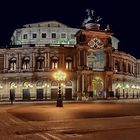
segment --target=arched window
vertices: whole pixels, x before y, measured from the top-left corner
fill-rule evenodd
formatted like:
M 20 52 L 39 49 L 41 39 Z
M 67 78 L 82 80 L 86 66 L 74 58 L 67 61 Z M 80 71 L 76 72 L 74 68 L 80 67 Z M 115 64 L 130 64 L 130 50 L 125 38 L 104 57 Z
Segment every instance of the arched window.
M 120 70 L 119 62 L 117 61 L 115 61 L 115 72 L 119 72 Z
M 43 85 L 43 81 L 37 81 L 36 86 L 38 87 L 42 87 Z
M 126 72 L 126 65 L 124 61 L 123 64 L 123 72 Z
M 29 68 L 30 58 L 28 57 L 24 57 L 22 60 L 22 69 L 24 70 L 28 70 Z
M 59 59 L 56 57 L 52 57 L 51 60 L 51 69 L 57 69 L 58 67 L 58 63 Z
M 34 86 L 29 82 L 23 82 L 23 88 L 32 88 Z
M 72 68 L 72 58 L 70 57 L 66 57 L 66 58 L 65 62 L 66 60 L 65 66 L 66 64 L 66 69 L 71 70 Z
M 10 82 L 10 88 L 13 89 L 17 88 L 17 87 L 16 83 L 12 82 L 11 84 Z
M 43 56 L 39 56 L 38 58 L 37 56 L 36 64 L 36 68 L 39 69 L 44 69 L 44 57 Z
M 23 87 L 28 87 L 29 83 L 30 82 L 24 82 L 23 85 Z
M 86 40 L 86 36 L 83 34 L 81 34 L 78 39 L 78 43 L 84 43 Z
M 51 86 L 58 86 L 58 83 L 55 81 L 54 80 L 51 84 Z
M 128 64 L 128 72 L 131 73 L 131 66 L 132 65 Z
M 68 86 L 72 86 L 72 82 L 71 81 L 67 81 L 65 85 Z
M 15 71 L 16 69 L 16 58 L 14 57 L 10 59 L 9 62 L 9 70 L 11 70 Z

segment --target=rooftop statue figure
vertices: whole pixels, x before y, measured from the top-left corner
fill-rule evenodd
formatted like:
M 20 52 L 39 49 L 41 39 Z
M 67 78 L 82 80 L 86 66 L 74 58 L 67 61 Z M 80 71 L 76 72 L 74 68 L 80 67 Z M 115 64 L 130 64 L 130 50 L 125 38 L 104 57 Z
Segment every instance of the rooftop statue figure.
M 84 25 L 90 22 L 91 21 L 92 21 L 94 15 L 94 11 L 89 9 L 86 9 L 86 13 L 87 13 L 85 18 L 83 22 L 83 26 Z
M 95 11 L 90 9 L 86 9 L 86 16 L 84 20 L 82 25 L 84 26 L 85 25 L 88 23 L 97 23 L 101 20 L 103 19 L 99 16 L 95 17 L 95 13 L 94 15 Z

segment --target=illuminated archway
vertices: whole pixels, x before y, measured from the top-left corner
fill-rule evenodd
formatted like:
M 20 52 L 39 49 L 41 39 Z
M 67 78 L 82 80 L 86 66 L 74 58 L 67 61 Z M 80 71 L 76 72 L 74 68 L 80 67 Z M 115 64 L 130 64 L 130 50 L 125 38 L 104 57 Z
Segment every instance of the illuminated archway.
M 96 77 L 92 80 L 93 90 L 93 96 L 96 97 L 104 97 L 104 83 L 102 78 L 100 77 Z

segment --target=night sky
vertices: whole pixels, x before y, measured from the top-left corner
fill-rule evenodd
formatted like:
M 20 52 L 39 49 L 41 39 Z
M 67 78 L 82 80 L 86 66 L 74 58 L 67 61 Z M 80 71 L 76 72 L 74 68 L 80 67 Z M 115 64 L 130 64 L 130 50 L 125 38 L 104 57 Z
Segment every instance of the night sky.
M 8 45 L 10 41 L 10 38 L 14 30 L 21 27 L 25 24 L 36 22 L 52 20 L 56 20 L 68 25 L 72 27 L 80 28 L 83 20 L 85 16 L 85 11 L 87 8 L 95 10 L 95 14 L 100 16 L 104 19 L 101 22 L 103 28 L 107 24 L 109 24 L 111 29 L 115 36 L 120 40 L 119 49 L 131 54 L 140 59 L 140 39 L 138 34 L 140 33 L 140 20 L 139 22 L 140 14 L 139 16 L 140 11 L 140 7 L 138 1 L 134 0 L 130 2 L 131 1 L 115 0 L 60 0 L 43 0 L 45 1 L 39 0 L 17 0 L 19 1 L 11 0 L 3 1 L 5 2 L 0 1 L 0 45 L 3 46 Z

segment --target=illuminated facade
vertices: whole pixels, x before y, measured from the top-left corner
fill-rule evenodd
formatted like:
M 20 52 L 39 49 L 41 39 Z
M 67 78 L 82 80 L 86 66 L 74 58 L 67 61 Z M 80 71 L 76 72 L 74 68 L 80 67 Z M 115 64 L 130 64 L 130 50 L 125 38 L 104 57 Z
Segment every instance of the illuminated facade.
M 11 39 L 11 45 L 4 49 L 0 49 L 0 100 L 8 100 L 10 93 L 15 93 L 15 100 L 56 100 L 58 92 L 58 82 L 53 77 L 54 72 L 61 70 L 66 73 L 66 79 L 61 84 L 62 97 L 66 100 L 77 99 L 81 100 L 83 96 L 87 96 L 89 100 L 103 98 L 109 99 L 110 98 L 140 98 L 140 60 L 139 60 L 127 53 L 118 51 L 118 46 L 119 40 L 114 37 L 112 33 L 109 32 L 109 29 L 101 30 L 99 23 L 92 23 L 84 22 L 83 29 L 71 28 L 61 23 L 55 21 L 43 22 L 25 25 L 24 28 L 18 29 L 15 30 Z

